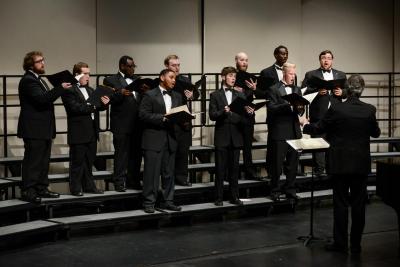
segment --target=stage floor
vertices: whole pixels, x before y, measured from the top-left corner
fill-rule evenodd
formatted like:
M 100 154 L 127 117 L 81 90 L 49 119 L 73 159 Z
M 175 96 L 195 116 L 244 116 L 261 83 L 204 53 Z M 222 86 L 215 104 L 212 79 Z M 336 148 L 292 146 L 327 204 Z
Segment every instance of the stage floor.
M 31 245 L 18 249 L 8 250 L 0 252 L 0 266 L 14 267 L 27 266 L 33 267 L 40 266 L 119 266 L 167 266 L 184 267 L 193 266 L 204 267 L 227 266 L 231 267 L 258 266 L 284 267 L 289 266 L 321 266 L 325 267 L 340 266 L 386 267 L 393 266 L 400 267 L 400 260 L 398 253 L 398 243 L 397 218 L 394 210 L 380 202 L 375 201 L 367 206 L 367 219 L 362 243 L 363 251 L 359 257 L 330 252 L 323 250 L 324 242 L 315 242 L 306 248 L 295 238 L 309 233 L 309 209 L 298 210 L 294 213 L 287 212 L 275 213 L 268 216 L 247 217 L 238 219 L 216 220 L 198 222 L 191 226 L 181 225 L 164 226 L 160 228 L 137 229 L 132 231 L 104 232 L 89 235 L 79 236 L 74 235 L 69 241 L 63 240 Z M 316 208 L 315 221 L 315 236 L 326 239 L 331 236 L 332 226 L 332 211 L 331 207 Z

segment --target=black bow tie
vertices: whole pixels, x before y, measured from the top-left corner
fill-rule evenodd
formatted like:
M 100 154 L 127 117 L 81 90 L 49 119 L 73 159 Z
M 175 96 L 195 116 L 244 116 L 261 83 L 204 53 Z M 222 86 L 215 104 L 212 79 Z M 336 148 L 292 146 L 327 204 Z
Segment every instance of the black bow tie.
M 325 73 L 331 73 L 331 69 L 328 70 L 322 69 L 322 72 Z
M 171 96 L 172 92 L 172 91 L 167 90 L 163 90 L 162 93 L 164 95 L 168 94 L 169 95 Z
M 282 70 L 283 68 L 279 66 L 275 65 L 275 68 L 278 70 Z
M 223 90 L 225 90 L 225 92 L 230 92 L 228 91 L 232 92 L 232 88 L 227 87 Z

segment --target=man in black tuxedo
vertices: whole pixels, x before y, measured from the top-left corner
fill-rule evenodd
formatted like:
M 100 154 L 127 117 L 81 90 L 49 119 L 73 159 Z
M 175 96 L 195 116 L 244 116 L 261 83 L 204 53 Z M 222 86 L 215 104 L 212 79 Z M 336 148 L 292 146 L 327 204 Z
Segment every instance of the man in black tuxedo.
M 144 127 L 142 141 L 142 147 L 144 151 L 143 200 L 143 205 L 145 213 L 154 213 L 159 187 L 160 177 L 161 175 L 161 201 L 160 208 L 176 211 L 180 211 L 181 207 L 177 206 L 173 203 L 174 191 L 174 180 L 175 154 L 178 146 L 175 133 L 175 125 L 164 116 L 167 113 L 173 108 L 182 105 L 181 95 L 171 89 L 175 86 L 176 75 L 174 71 L 167 69 L 163 69 L 158 77 L 160 81 L 159 86 L 145 93 L 141 102 L 139 115 Z
M 283 64 L 287 62 L 288 56 L 288 48 L 282 45 L 280 45 L 274 49 L 274 56 L 276 60 L 273 65 L 264 69 L 260 73 L 258 87 L 255 93 L 257 98 L 265 99 L 268 90 L 273 84 L 277 83 L 282 80 L 283 76 L 282 70 Z
M 115 88 L 115 92 L 111 97 L 111 109 L 110 118 L 111 130 L 113 134 L 113 143 L 115 152 L 114 159 L 114 175 L 113 179 L 115 190 L 119 192 L 124 192 L 126 188 L 141 189 L 140 180 L 140 170 L 142 158 L 141 142 L 142 128 L 138 118 L 141 95 L 137 92 L 133 91 L 129 91 L 126 87 L 139 77 L 134 74 L 136 65 L 131 57 L 127 56 L 122 56 L 119 61 L 119 71 L 117 74 L 107 77 L 103 81 L 104 85 Z
M 353 75 L 348 78 L 347 99 L 343 103 L 339 103 L 331 106 L 321 119 L 316 123 L 307 124 L 306 120 L 301 122 L 304 124 L 303 133 L 316 134 L 326 133 L 326 138 L 330 145 L 327 154 L 327 170 L 331 177 L 333 184 L 334 222 L 334 226 L 333 233 L 335 242 L 325 247 L 329 250 L 346 252 L 348 244 L 348 207 L 351 206 L 351 215 L 352 221 L 350 237 L 351 252 L 357 254 L 361 252 L 361 238 L 365 223 L 365 206 L 367 198 L 367 177 L 371 170 L 370 143 L 370 137 L 379 137 L 380 131 L 375 115 L 376 111 L 376 107 L 358 100 L 366 84 L 360 75 Z
M 287 198 L 297 199 L 295 184 L 297 166 L 299 157 L 297 151 L 287 144 L 285 140 L 292 139 L 297 139 L 302 138 L 299 120 L 299 115 L 302 115 L 304 111 L 304 106 L 292 105 L 282 97 L 291 93 L 301 95 L 301 89 L 294 85 L 295 77 L 295 64 L 285 63 L 283 66 L 283 79 L 279 82 L 273 85 L 267 92 L 267 110 L 268 114 L 267 123 L 268 127 L 267 150 L 267 158 L 266 158 L 268 174 L 271 180 L 271 199 L 275 201 L 279 199 L 281 191 L 279 181 L 284 160 L 286 159 L 286 181 L 283 189 Z
M 175 167 L 175 183 L 179 185 L 187 186 L 191 186 L 191 184 L 188 180 L 188 159 L 189 149 L 192 143 L 192 125 L 191 121 L 185 123 L 180 125 L 176 125 L 176 138 L 178 143 L 178 147 L 176 152 Z M 188 106 L 188 107 L 191 112 L 191 101 L 198 99 L 200 94 L 198 89 L 188 90 L 192 88 L 183 88 L 179 85 L 179 81 L 184 82 L 181 84 L 192 84 L 190 80 L 185 76 L 180 74 L 180 61 L 178 55 L 170 55 L 165 58 L 164 63 L 165 67 L 175 72 L 176 74 L 176 80 L 177 82 L 173 89 L 181 95 L 183 102 L 183 104 Z
M 239 111 L 231 111 L 229 105 L 233 103 L 237 98 L 245 99 L 244 94 L 233 89 L 236 79 L 237 70 L 233 67 L 224 67 L 221 73 L 223 84 L 221 89 L 217 90 L 210 95 L 209 114 L 210 119 L 215 122 L 214 145 L 215 145 L 216 163 L 215 191 L 216 195 L 215 206 L 223 206 L 223 183 L 226 177 L 229 181 L 230 195 L 230 203 L 237 205 L 243 205 L 243 202 L 239 199 L 238 184 L 240 150 L 243 145 L 243 140 L 241 128 L 243 127 L 243 113 L 247 116 L 253 116 L 254 110 L 247 106 Z
M 27 201 L 38 203 L 41 202 L 41 198 L 58 198 L 59 194 L 48 190 L 48 174 L 52 142 L 56 135 L 56 127 L 53 102 L 64 93 L 67 89 L 72 86 L 68 83 L 64 83 L 60 86 L 50 89 L 46 83 L 40 76 L 45 73 L 44 64 L 44 58 L 42 53 L 38 51 L 33 51 L 26 54 L 23 63 L 24 75 L 20 80 L 18 89 L 21 108 L 18 123 L 17 137 L 23 138 L 25 150 L 22 165 L 22 198 Z
M 333 58 L 333 53 L 329 50 L 324 50 L 319 54 L 320 68 L 307 72 L 301 86 L 303 88 L 308 87 L 304 93 L 305 95 L 310 93 L 319 92 L 309 106 L 309 116 L 312 123 L 318 122 L 324 115 L 330 106 L 340 102 L 342 97 L 342 88 L 337 87 L 333 90 L 328 90 L 325 88 L 317 88 L 309 82 L 314 76 L 324 80 L 329 80 L 346 79 L 346 75 L 345 73 L 332 68 Z M 325 152 L 313 152 L 314 160 L 314 173 L 317 177 L 323 175 L 325 168 Z M 320 135 L 314 135 L 311 137 L 324 137 Z
M 92 167 L 96 157 L 97 145 L 97 141 L 99 138 L 99 110 L 104 110 L 110 99 L 106 96 L 101 97 L 102 106 L 97 107 L 88 101 L 89 97 L 93 94 L 94 89 L 89 86 L 89 80 L 90 70 L 88 64 L 83 62 L 79 62 L 73 66 L 73 74 L 79 83 L 75 85 L 62 96 L 62 100 L 67 114 L 67 118 L 68 132 L 67 136 L 70 149 L 69 153 L 70 155 L 69 171 L 70 183 L 70 191 L 72 195 L 79 196 L 83 196 L 83 192 L 99 194 L 104 192 L 96 187 L 92 173 Z
M 254 97 L 254 93 L 257 87 L 256 77 L 254 77 L 247 72 L 248 66 L 248 55 L 243 52 L 239 52 L 235 57 L 236 68 L 237 70 L 235 85 L 235 89 L 244 94 L 246 98 L 249 103 L 253 102 Z M 245 178 L 248 179 L 255 179 L 256 175 L 252 160 L 252 145 L 254 132 L 255 116 L 255 112 L 250 116 L 244 116 L 243 123 L 243 128 L 242 132 L 243 136 L 243 163 Z

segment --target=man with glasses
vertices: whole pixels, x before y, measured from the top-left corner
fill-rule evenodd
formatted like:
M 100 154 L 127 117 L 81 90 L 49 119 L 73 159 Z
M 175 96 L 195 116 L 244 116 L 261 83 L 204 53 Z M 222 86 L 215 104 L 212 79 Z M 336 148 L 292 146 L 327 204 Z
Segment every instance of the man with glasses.
M 338 87 L 332 90 L 327 90 L 327 88 L 317 88 L 310 81 L 316 77 L 322 80 L 331 80 L 346 79 L 346 74 L 340 70 L 333 69 L 333 53 L 329 50 L 323 50 L 319 56 L 320 66 L 318 69 L 307 72 L 300 88 L 307 88 L 304 93 L 305 95 L 311 93 L 318 92 L 318 94 L 311 103 L 309 107 L 309 114 L 311 123 L 317 123 L 325 114 L 330 106 L 341 102 L 342 94 L 342 88 Z M 314 162 L 314 174 L 318 177 L 325 176 L 325 152 L 313 152 Z M 320 135 L 312 135 L 312 137 L 324 137 L 324 135 Z
M 113 87 L 115 91 L 111 98 L 111 112 L 110 116 L 111 130 L 113 134 L 113 143 L 115 152 L 114 161 L 114 175 L 113 179 L 115 190 L 119 192 L 125 192 L 126 188 L 141 189 L 140 180 L 140 169 L 142 157 L 141 142 L 141 136 L 142 130 L 139 121 L 138 115 L 141 96 L 137 92 L 126 89 L 126 87 L 139 77 L 134 74 L 136 65 L 131 57 L 125 55 L 120 58 L 119 63 L 119 70 L 117 74 L 105 78 L 103 82 L 106 86 Z
M 18 89 L 21 108 L 18 123 L 17 137 L 23 138 L 25 150 L 22 165 L 22 199 L 31 202 L 40 203 L 42 198 L 58 198 L 59 194 L 48 190 L 48 174 L 52 142 L 56 135 L 56 128 L 53 102 L 64 93 L 66 89 L 70 88 L 71 84 L 62 82 L 61 86 L 50 89 L 46 82 L 39 77 L 45 73 L 45 68 L 44 58 L 42 52 L 37 51 L 33 51 L 26 54 L 23 63 L 23 68 L 25 72 L 19 83 Z

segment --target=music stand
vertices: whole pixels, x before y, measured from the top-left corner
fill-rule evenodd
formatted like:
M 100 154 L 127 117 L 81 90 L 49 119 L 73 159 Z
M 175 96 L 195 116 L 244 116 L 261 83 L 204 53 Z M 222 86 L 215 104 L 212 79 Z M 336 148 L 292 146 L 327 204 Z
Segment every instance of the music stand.
M 329 144 L 322 138 L 302 138 L 304 139 L 286 140 L 286 141 L 290 146 L 298 152 L 301 153 L 304 151 L 313 151 L 311 152 L 323 151 L 329 148 Z M 310 210 L 310 228 L 308 236 L 301 236 L 296 239 L 303 241 L 304 246 L 306 246 L 312 241 L 323 240 L 320 238 L 315 237 L 313 232 L 314 202 L 314 172 L 312 167 L 311 184 Z

